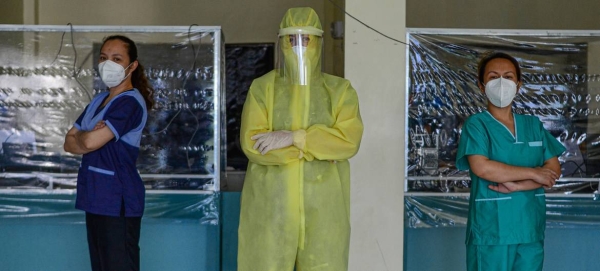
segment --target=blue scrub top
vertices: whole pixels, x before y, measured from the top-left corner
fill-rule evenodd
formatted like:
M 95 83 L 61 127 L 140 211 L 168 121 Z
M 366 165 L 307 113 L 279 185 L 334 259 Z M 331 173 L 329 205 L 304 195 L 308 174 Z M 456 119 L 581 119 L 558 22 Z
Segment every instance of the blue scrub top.
M 476 245 L 503 245 L 536 242 L 544 239 L 544 235 L 546 219 L 545 212 L 545 196 L 543 188 L 527 191 L 521 191 L 504 194 L 489 189 L 487 185 L 495 183 L 480 178 L 471 171 L 471 187 L 469 213 L 467 228 L 466 243 Z M 514 166 L 527 167 L 541 167 L 547 159 L 561 155 L 565 148 L 544 127 L 537 117 L 533 116 L 514 114 L 515 128 L 514 136 L 508 128 L 494 118 L 488 111 L 484 111 L 468 118 L 462 128 L 456 163 L 458 170 L 471 170 L 467 156 L 472 155 L 481 155 L 495 161 Z
M 99 149 L 83 155 L 78 175 L 76 208 L 88 212 L 100 215 L 115 216 L 120 216 L 122 203 L 126 217 L 142 217 L 144 208 L 145 192 L 143 183 L 136 167 L 142 133 L 147 117 L 147 112 L 144 99 L 137 89 L 132 89 L 116 96 L 106 106 L 101 107 L 104 100 L 108 97 L 109 93 L 105 92 L 98 94 L 85 109 L 74 125 L 78 130 L 89 131 L 100 121 L 104 120 L 107 126 L 113 133 L 115 137 Z

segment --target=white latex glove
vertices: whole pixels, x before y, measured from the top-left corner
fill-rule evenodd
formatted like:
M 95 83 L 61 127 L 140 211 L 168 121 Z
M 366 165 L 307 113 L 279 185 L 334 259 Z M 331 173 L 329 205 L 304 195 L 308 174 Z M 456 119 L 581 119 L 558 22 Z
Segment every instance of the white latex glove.
M 251 137 L 252 140 L 256 140 L 253 149 L 257 150 L 263 155 L 264 155 L 271 150 L 274 150 L 283 148 L 288 147 L 293 145 L 294 135 L 293 137 L 293 132 L 289 131 L 281 130 L 272 132 L 257 134 Z

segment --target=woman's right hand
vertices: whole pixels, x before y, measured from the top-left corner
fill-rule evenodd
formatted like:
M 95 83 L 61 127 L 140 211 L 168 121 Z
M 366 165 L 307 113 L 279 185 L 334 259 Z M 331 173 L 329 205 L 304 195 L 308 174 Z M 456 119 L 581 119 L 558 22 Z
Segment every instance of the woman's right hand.
M 519 187 L 518 182 L 506 182 L 504 183 L 490 184 L 488 187 L 488 188 L 497 192 L 503 193 L 508 194 L 506 193 L 511 193 L 517 191 L 519 191 Z

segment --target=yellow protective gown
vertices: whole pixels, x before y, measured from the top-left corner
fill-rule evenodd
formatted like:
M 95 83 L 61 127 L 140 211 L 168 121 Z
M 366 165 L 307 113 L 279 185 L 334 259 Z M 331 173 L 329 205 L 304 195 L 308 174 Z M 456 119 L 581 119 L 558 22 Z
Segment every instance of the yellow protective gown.
M 310 44 L 307 52 L 311 57 L 312 69 L 310 85 L 306 86 L 295 85 L 281 75 L 281 71 L 275 70 L 255 80 L 250 87 L 242 114 L 241 135 L 242 148 L 249 159 L 242 195 L 239 234 L 238 271 L 293 271 L 295 264 L 298 271 L 310 270 L 347 271 L 350 230 L 349 209 L 350 169 L 348 159 L 355 155 L 359 148 L 363 130 L 356 92 L 347 80 L 320 72 L 320 44 Z M 254 142 L 251 137 L 257 134 L 280 130 L 294 131 L 294 146 L 270 151 L 264 155 L 253 149 Z M 299 16 L 297 11 L 288 12 L 282 23 L 282 29 L 298 22 L 317 27 L 312 21 L 317 15 L 311 10 Z M 285 55 L 290 46 L 285 37 L 279 40 Z

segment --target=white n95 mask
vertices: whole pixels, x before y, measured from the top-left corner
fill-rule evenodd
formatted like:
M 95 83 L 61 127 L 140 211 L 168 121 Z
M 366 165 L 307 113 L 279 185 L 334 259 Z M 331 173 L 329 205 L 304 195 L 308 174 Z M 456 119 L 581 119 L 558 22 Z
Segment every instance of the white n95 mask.
M 486 84 L 485 89 L 485 93 L 491 103 L 499 108 L 503 108 L 509 105 L 513 100 L 516 95 L 517 87 L 516 83 L 514 81 L 500 77 L 496 79 L 491 80 Z
M 105 62 L 99 63 L 98 68 L 102 81 L 110 88 L 114 87 L 120 84 L 129 74 L 126 77 L 125 73 L 125 69 L 129 67 L 133 62 L 125 68 L 118 64 L 110 60 L 106 60 Z

